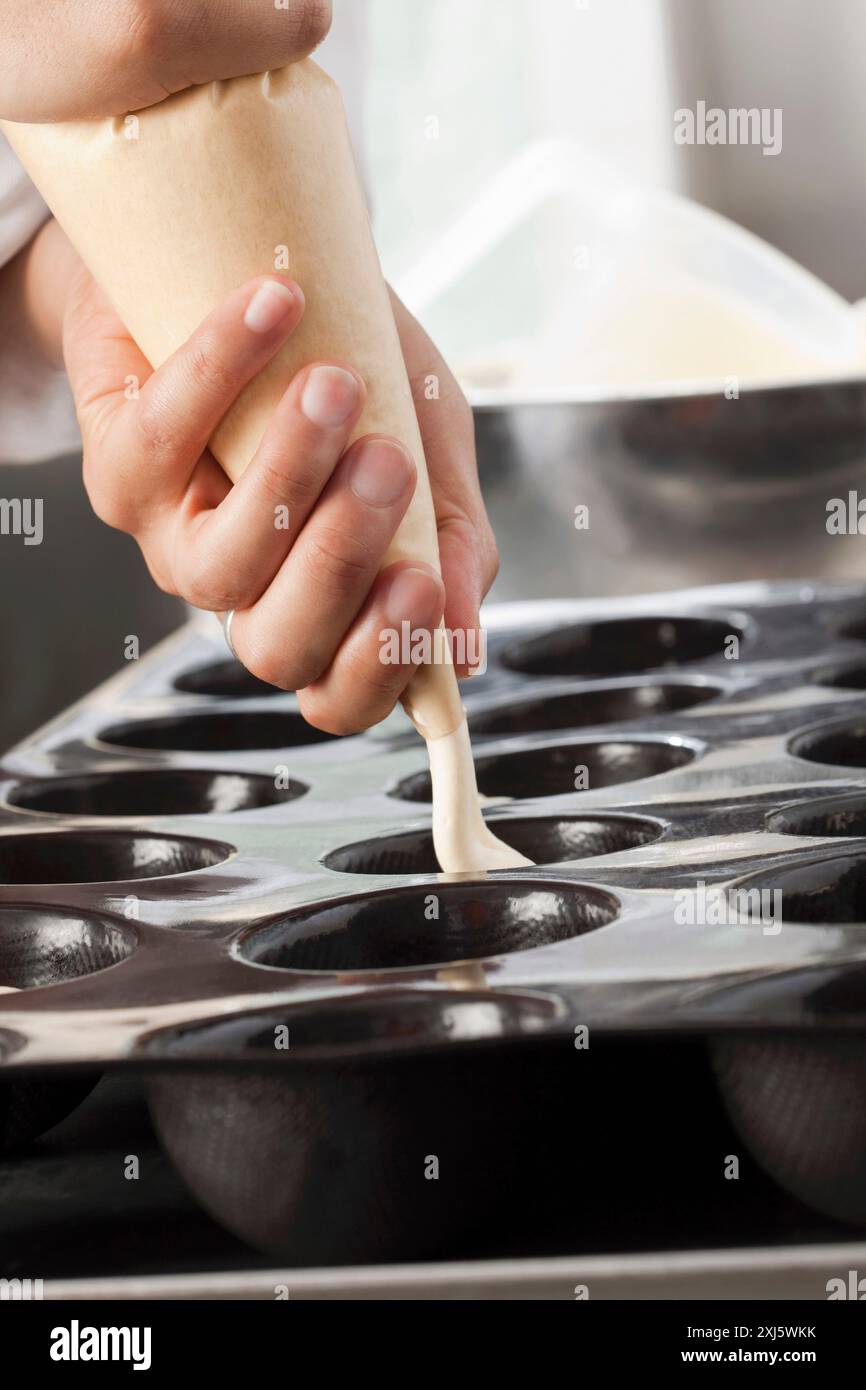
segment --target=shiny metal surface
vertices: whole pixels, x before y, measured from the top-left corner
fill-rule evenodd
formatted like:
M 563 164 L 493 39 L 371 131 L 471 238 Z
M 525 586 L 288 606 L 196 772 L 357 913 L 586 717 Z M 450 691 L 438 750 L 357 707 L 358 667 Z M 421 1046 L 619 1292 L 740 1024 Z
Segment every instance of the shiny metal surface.
M 827 1024 L 821 1003 L 828 974 L 866 963 L 866 936 L 856 921 L 790 922 L 775 936 L 751 925 L 690 927 L 675 922 L 676 890 L 700 880 L 725 883 L 787 863 L 825 862 L 840 846 L 823 835 L 780 828 L 779 812 L 802 801 L 818 816 L 822 800 L 863 784 L 857 730 L 866 720 L 866 695 L 811 676 L 863 650 L 843 629 L 866 612 L 866 592 L 858 588 L 750 585 L 604 604 L 517 605 L 491 611 L 490 670 L 466 691 L 482 790 L 495 800 L 488 814 L 546 861 L 524 875 L 498 874 L 468 897 L 495 903 L 508 882 L 570 920 L 593 893 L 614 906 L 587 929 L 533 939 L 532 911 L 519 950 L 506 951 L 502 932 L 489 949 L 472 949 L 472 913 L 457 913 L 454 941 L 400 962 L 400 920 L 417 921 L 427 894 L 439 891 L 446 906 L 462 889 L 431 870 L 424 747 L 399 715 L 369 735 L 312 742 L 289 694 L 238 700 L 188 695 L 175 687 L 219 657 L 219 630 L 189 628 L 7 756 L 0 814 L 0 862 L 7 866 L 0 902 L 63 906 L 136 924 L 138 948 L 111 971 L 0 999 L 0 1026 L 21 1036 L 9 1064 L 100 1062 L 137 1057 L 144 1034 L 242 1010 L 348 998 L 366 990 L 454 990 L 442 967 L 481 956 L 469 982 L 495 992 L 546 993 L 554 1004 L 550 1027 L 568 1032 L 572 1018 L 606 1028 Z M 337 953 L 335 968 L 274 967 L 248 946 L 260 934 L 285 938 L 287 963 L 299 950 L 310 908 L 358 934 L 353 906 L 379 925 L 387 953 Z M 141 879 L 117 850 L 123 834 L 186 844 L 221 862 Z M 10 845 L 31 856 L 39 834 L 54 837 L 57 861 L 17 882 Z M 824 730 L 848 739 L 850 766 L 792 752 Z M 784 971 L 788 990 L 754 1011 L 740 982 Z M 562 729 L 561 699 L 591 701 L 596 723 Z M 91 882 L 71 883 L 68 862 L 82 833 L 88 836 Z M 737 661 L 694 643 L 727 631 L 742 635 Z M 591 676 L 559 674 L 565 632 L 576 670 L 587 653 Z M 546 644 L 557 674 L 524 674 L 514 664 L 537 666 Z M 609 635 L 625 619 L 634 671 Z M 598 653 L 620 652 L 615 675 L 599 673 Z M 589 790 L 573 790 L 575 766 L 587 768 Z M 849 1016 L 861 1020 L 865 1009 L 849 1000 Z M 616 719 L 604 723 L 607 694 Z
M 0 977 L 8 958 L 4 903 L 36 941 L 62 912 L 135 947 L 0 997 L 0 1064 L 21 1081 L 29 1071 L 110 1064 L 147 1068 L 155 1119 L 165 1147 L 204 1205 L 247 1242 L 306 1262 L 352 1249 L 355 1258 L 388 1258 L 412 1221 L 419 1254 L 438 1238 L 442 1213 L 429 1202 L 422 1221 L 407 1183 L 394 1181 L 369 1226 L 356 1217 L 407 1128 L 432 1116 L 463 1177 L 459 1200 L 476 1216 L 493 1197 L 478 1123 L 500 1153 L 514 1074 L 500 1065 L 495 1050 L 589 1033 L 624 1038 L 690 1036 L 711 1038 L 723 1090 L 736 1114 L 740 1072 L 776 1059 L 792 1037 L 824 1059 L 821 1094 L 842 1097 L 866 1082 L 866 891 L 860 891 L 866 805 L 866 693 L 857 672 L 864 659 L 864 587 L 742 584 L 638 599 L 509 605 L 489 612 L 489 671 L 465 688 L 480 784 L 498 829 L 536 857 L 536 868 L 474 878 L 437 875 L 431 862 L 429 788 L 423 745 L 400 714 L 367 736 L 320 738 L 302 722 L 290 694 L 202 695 L 201 688 L 248 688 L 226 665 L 217 627 L 191 627 L 6 756 L 0 794 Z M 764 1128 L 739 1118 L 754 1155 L 775 1177 L 833 1215 L 862 1220 L 866 1148 L 849 1126 L 849 1197 L 835 1207 L 820 1163 L 792 1179 L 787 1120 Z M 683 919 L 682 893 L 741 884 L 783 894 L 780 921 Z M 314 1191 L 322 1144 L 339 1156 L 340 1184 Z
M 456 1262 L 347 1269 L 276 1268 L 264 1271 L 103 1280 L 48 1280 L 43 1293 L 47 1300 L 137 1300 L 141 1299 L 274 1300 L 276 1290 L 288 1289 L 292 1301 L 329 1299 L 444 1300 L 575 1300 L 575 1290 L 586 1285 L 592 1299 L 759 1300 L 767 1299 L 822 1300 L 827 1298 L 827 1281 L 847 1276 L 847 1270 L 866 1266 L 866 1245 L 853 1243 L 778 1250 L 757 1248 L 678 1254 Z
M 478 392 L 475 401 L 476 438 L 482 486 L 502 555 L 502 567 L 492 595 L 497 601 L 540 597 L 629 595 L 702 584 L 736 582 L 744 575 L 777 582 L 806 574 L 829 581 L 857 580 L 862 573 L 862 548 L 859 535 L 827 535 L 826 503 L 862 487 L 866 445 L 866 382 L 846 381 L 741 389 L 736 399 L 717 393 L 521 403 Z M 575 507 L 588 507 L 587 529 L 575 529 Z

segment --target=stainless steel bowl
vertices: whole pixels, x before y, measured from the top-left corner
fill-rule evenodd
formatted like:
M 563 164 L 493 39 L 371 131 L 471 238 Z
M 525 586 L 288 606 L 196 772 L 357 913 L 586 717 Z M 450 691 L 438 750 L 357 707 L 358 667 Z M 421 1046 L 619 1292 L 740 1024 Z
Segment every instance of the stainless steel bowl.
M 735 400 L 716 393 L 526 402 L 504 392 L 478 392 L 473 399 L 481 483 L 502 556 L 502 568 L 493 593 L 497 599 L 623 595 L 749 578 L 775 580 L 803 576 L 840 580 L 863 576 L 863 537 L 827 533 L 827 501 L 866 487 L 866 380 L 743 389 Z M 588 529 L 575 529 L 575 507 L 589 508 Z

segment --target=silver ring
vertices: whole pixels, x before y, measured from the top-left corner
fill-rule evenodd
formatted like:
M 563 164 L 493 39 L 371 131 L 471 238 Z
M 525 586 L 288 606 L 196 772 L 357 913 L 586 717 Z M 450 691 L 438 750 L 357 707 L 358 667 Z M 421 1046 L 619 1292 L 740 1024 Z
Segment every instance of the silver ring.
M 235 660 L 240 660 L 233 644 L 231 634 L 231 627 L 233 619 L 235 615 L 235 611 L 233 608 L 222 615 L 221 620 L 225 641 L 229 651 Z

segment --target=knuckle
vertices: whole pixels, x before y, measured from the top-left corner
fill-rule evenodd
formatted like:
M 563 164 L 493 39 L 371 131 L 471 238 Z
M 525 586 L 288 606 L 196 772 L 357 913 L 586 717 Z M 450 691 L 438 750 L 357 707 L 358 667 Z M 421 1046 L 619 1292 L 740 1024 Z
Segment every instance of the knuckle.
M 321 489 L 320 481 L 316 478 L 312 469 L 303 471 L 292 463 L 292 471 L 276 462 L 264 460 L 258 464 L 258 484 L 267 502 L 276 503 L 287 506 L 291 515 L 293 509 L 306 510 L 317 498 Z
M 140 443 L 147 454 L 155 455 L 160 458 L 170 457 L 176 452 L 178 445 L 176 432 L 167 418 L 162 401 L 157 397 L 143 396 L 135 413 L 135 427 Z
M 371 704 L 383 712 L 374 716 L 377 721 L 392 709 L 408 677 L 405 668 L 386 664 L 378 659 L 379 651 L 372 657 L 370 651 L 355 651 L 344 654 L 344 670 L 348 686 L 360 696 L 359 702 L 367 706 Z
M 224 612 L 241 606 L 234 601 L 234 595 L 220 590 L 211 584 L 207 576 L 181 579 L 181 592 L 185 601 L 200 610 L 211 612 Z
M 333 655 L 332 651 L 325 651 L 306 642 L 301 651 L 291 654 L 287 657 L 288 667 L 291 673 L 293 688 L 299 691 L 312 684 L 321 677 L 329 665 Z
M 274 639 L 273 633 L 263 634 L 253 631 L 248 634 L 244 633 L 239 648 L 239 653 L 246 668 L 252 675 L 284 691 L 293 692 L 298 688 L 295 673 L 280 646 Z
M 305 553 L 307 570 L 317 585 L 326 584 L 329 589 L 340 594 L 353 594 L 370 575 L 372 558 L 369 546 L 361 535 L 351 535 L 333 528 L 320 527 L 315 535 L 311 536 Z
M 272 685 L 287 691 L 299 691 L 319 678 L 330 663 L 332 653 L 321 649 L 303 633 L 299 635 L 296 643 L 287 640 L 286 632 L 291 630 L 291 624 L 282 633 L 273 622 L 262 615 L 257 615 L 237 634 L 235 644 L 244 665 L 252 674 Z
M 307 722 L 324 732 L 337 736 L 348 736 L 362 732 L 371 726 L 375 719 L 366 719 L 356 708 L 350 712 L 331 698 L 315 693 L 301 690 L 298 696 L 300 709 Z
M 285 668 L 285 663 L 273 652 L 259 649 L 254 646 L 251 650 L 245 642 L 242 655 L 244 667 L 254 676 L 279 689 L 291 691 L 295 688 Z
M 236 374 L 225 362 L 210 339 L 202 337 L 192 345 L 187 361 L 187 366 L 194 388 L 197 392 L 222 399 L 233 395 L 237 388 L 238 383 Z
M 183 565 L 180 584 L 184 598 L 195 607 L 208 611 L 223 612 L 245 606 L 245 595 L 235 576 L 228 577 L 225 564 L 219 558 L 209 553 L 195 555 Z

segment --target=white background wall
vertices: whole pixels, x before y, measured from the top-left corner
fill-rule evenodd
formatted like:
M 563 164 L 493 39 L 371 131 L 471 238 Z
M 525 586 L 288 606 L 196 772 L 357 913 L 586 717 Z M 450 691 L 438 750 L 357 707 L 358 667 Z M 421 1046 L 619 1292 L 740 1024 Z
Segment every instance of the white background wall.
M 687 192 L 774 242 L 851 299 L 866 295 L 866 2 L 860 0 L 547 0 L 372 0 L 367 130 L 378 234 L 387 268 L 400 267 L 520 144 L 553 132 L 584 142 L 625 176 L 647 185 Z M 703 97 L 710 105 L 784 108 L 784 151 L 773 160 L 748 147 L 677 148 L 672 141 L 672 112 Z M 425 118 L 439 116 L 439 140 L 425 139 Z

